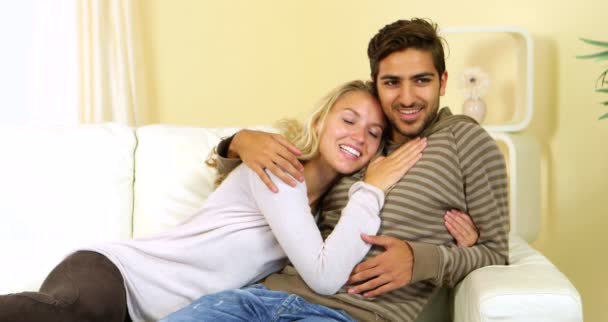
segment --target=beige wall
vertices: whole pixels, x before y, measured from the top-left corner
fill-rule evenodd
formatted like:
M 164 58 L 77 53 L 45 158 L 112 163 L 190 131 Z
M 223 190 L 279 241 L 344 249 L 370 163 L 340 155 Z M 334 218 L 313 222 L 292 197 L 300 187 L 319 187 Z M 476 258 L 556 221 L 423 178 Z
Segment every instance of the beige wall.
M 314 102 L 328 89 L 348 79 L 368 77 L 366 47 L 369 37 L 383 25 L 399 18 L 430 17 L 443 26 L 486 25 L 514 25 L 524 27 L 532 33 L 536 45 L 535 115 L 529 130 L 541 142 L 543 155 L 543 229 L 534 246 L 543 252 L 569 277 L 582 294 L 586 321 L 608 321 L 608 287 L 606 245 L 608 245 L 608 212 L 602 204 L 608 193 L 608 121 L 596 121 L 597 117 L 608 110 L 597 103 L 608 95 L 593 94 L 593 85 L 602 65 L 591 61 L 575 60 L 575 55 L 594 51 L 576 39 L 580 37 L 608 40 L 607 1 L 593 0 L 565 1 L 454 1 L 353 1 L 349 0 L 317 1 L 230 0 L 222 1 L 188 0 L 140 0 L 138 4 L 139 22 L 144 33 L 143 54 L 149 111 L 145 118 L 148 123 L 168 123 L 210 126 L 247 125 L 271 122 L 279 117 L 305 115 Z

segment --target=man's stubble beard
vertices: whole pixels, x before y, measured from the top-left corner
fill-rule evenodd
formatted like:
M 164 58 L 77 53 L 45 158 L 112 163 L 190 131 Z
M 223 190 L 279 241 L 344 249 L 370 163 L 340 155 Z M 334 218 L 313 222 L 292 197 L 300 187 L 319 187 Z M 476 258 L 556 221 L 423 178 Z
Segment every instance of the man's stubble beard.
M 414 138 L 420 135 L 428 126 L 436 116 L 438 114 L 439 104 L 439 100 L 431 113 L 426 115 L 421 124 L 414 132 L 408 132 L 407 129 L 402 129 L 398 126 L 394 125 L 396 124 L 399 125 L 408 124 L 404 122 L 396 122 L 394 119 L 391 125 L 393 131 L 397 131 L 400 135 L 406 138 L 406 140 Z M 395 136 L 393 133 L 393 139 Z

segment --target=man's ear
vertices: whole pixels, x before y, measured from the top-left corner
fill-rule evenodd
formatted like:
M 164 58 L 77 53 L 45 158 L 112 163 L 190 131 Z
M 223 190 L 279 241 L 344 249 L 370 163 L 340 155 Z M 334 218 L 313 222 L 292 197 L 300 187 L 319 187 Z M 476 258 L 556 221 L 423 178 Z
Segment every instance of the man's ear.
M 447 70 L 445 71 L 444 71 L 440 78 L 440 96 L 444 96 L 445 94 L 447 83 L 448 78 L 448 74 Z

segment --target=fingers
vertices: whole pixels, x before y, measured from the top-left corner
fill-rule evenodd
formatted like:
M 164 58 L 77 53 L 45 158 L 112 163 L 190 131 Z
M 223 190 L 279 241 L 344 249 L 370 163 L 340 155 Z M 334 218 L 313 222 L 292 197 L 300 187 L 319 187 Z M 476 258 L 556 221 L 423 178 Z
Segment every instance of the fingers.
M 375 274 L 376 277 L 370 279 L 366 282 L 348 289 L 348 294 L 358 294 L 377 289 L 377 288 L 382 286 L 390 282 L 391 280 L 387 275 Z M 363 295 L 371 293 L 369 292 Z
M 297 184 L 296 180 L 304 181 L 303 167 L 296 156 L 302 154 L 296 147 L 280 135 L 258 131 L 248 130 L 242 130 L 237 133 L 233 140 L 231 146 L 234 150 L 234 154 L 239 156 L 249 167 L 255 171 L 269 189 L 274 192 L 278 191 L 277 187 L 272 181 L 268 173 L 264 171 L 266 169 L 288 185 L 293 186 Z
M 303 167 L 301 163 L 290 151 L 286 150 L 280 150 L 276 152 L 276 156 L 273 161 L 278 167 L 288 174 L 300 181 L 304 181 L 303 171 Z
M 396 289 L 407 284 L 397 278 L 393 278 L 390 274 L 385 273 L 381 267 L 377 266 L 372 269 L 356 274 L 358 276 L 352 276 L 348 284 L 354 284 L 365 281 L 364 283 L 348 288 L 348 294 L 359 294 L 363 293 L 363 296 L 370 297 L 378 296 Z
M 390 247 L 393 242 L 395 241 L 393 237 L 385 236 L 376 236 L 364 234 L 361 234 L 361 236 L 362 240 L 370 244 L 375 245 L 381 246 L 385 248 L 386 248 Z
M 391 155 L 395 154 L 395 157 L 401 157 L 413 154 L 417 154 L 421 152 L 426 147 L 427 143 L 427 139 L 425 138 L 416 138 L 412 140 L 411 140 L 394 151 Z
M 362 270 L 356 273 L 352 274 L 349 278 L 347 282 L 347 284 L 357 284 L 364 281 L 368 280 L 381 274 L 380 267 L 374 264 L 374 266 Z
M 298 183 L 282 169 L 274 163 L 272 162 L 265 168 L 272 173 L 281 180 L 287 184 L 293 187 Z
M 291 186 L 297 185 L 293 178 L 303 182 L 303 166 L 297 158 L 295 154 L 300 155 L 300 151 L 288 141 L 280 135 L 252 131 L 250 142 L 251 147 L 241 147 L 241 149 L 247 151 L 242 153 L 244 162 L 251 166 L 252 163 L 259 166 L 262 169 L 267 169 L 285 183 Z M 267 182 L 261 174 L 262 181 Z
M 369 165 L 370 167 L 376 164 L 377 164 L 386 158 L 387 157 L 381 156 L 377 156 L 377 157 L 370 161 L 370 165 Z
M 462 233 L 458 230 L 456 228 L 451 219 L 446 215 L 445 218 L 445 224 L 446 228 L 452 237 L 456 240 L 457 245 L 461 246 L 460 245 L 460 241 L 464 241 L 464 237 Z
M 353 269 L 353 274 L 352 272 L 351 277 L 362 272 L 370 269 L 377 266 L 378 263 L 377 256 L 366 260 L 363 262 L 359 264 Z
M 281 168 L 292 176 L 300 181 L 303 181 L 303 172 L 304 168 L 302 164 L 297 157 L 301 155 L 301 151 L 288 141 L 281 135 L 276 134 L 271 137 L 275 140 L 285 149 L 281 150 L 277 150 L 277 155 L 281 158 L 274 160 Z
M 367 183 L 375 186 L 387 193 L 394 187 L 397 183 L 416 163 L 422 156 L 421 151 L 426 147 L 426 139 L 419 139 L 417 138 L 398 148 L 398 151 L 392 152 L 389 156 L 382 158 L 378 158 L 369 165 L 365 174 L 364 181 Z
M 479 235 L 477 229 L 472 220 L 468 215 L 458 211 L 454 210 L 446 211 L 445 219 L 445 223 L 449 233 L 456 239 L 458 246 L 465 247 L 469 247 L 473 245 L 477 242 Z
M 384 236 L 368 236 L 362 235 L 362 237 L 372 243 L 385 246 L 386 250 L 382 253 L 358 265 L 353 271 L 348 281 L 351 286 L 348 291 L 350 293 L 363 293 L 364 296 L 375 296 L 390 291 L 408 284 L 411 280 L 413 269 L 413 256 L 411 248 L 407 243 L 395 238 Z M 394 242 L 399 240 L 399 243 Z
M 459 237 L 463 238 L 468 235 L 468 232 L 465 226 L 462 225 L 460 219 L 459 221 L 459 216 L 450 211 L 447 211 L 445 217 L 446 215 L 446 224 L 450 226 L 452 230 L 452 231 L 456 232 L 454 237 Z
M 293 187 L 298 183 L 282 169 L 280 165 L 273 161 L 274 154 L 270 153 L 255 154 L 253 159 L 248 158 L 244 153 L 243 160 L 249 167 L 255 171 L 269 189 L 274 192 L 277 192 L 278 190 L 277 186 L 272 182 L 272 180 L 264 170 L 267 169 L 273 174 L 281 180 L 287 184 Z
M 416 138 L 403 145 L 389 155 L 386 159 L 387 160 L 385 166 L 393 165 L 396 170 L 404 174 L 420 159 L 422 155 L 422 151 L 426 148 L 427 144 L 427 138 Z
M 452 220 L 456 227 L 458 227 L 458 230 L 462 232 L 462 234 L 467 235 L 472 235 L 472 234 L 476 229 L 469 216 L 460 212 L 452 211 L 447 211 L 448 215 Z
M 265 185 L 273 192 L 278 192 L 278 189 L 267 174 L 262 167 L 257 167 L 253 168 L 254 172 L 260 177 Z
M 363 296 L 368 297 L 375 297 L 392 291 L 400 287 L 397 283 L 391 282 L 389 282 L 369 292 L 364 293 Z
M 296 156 L 300 156 L 301 155 L 301 151 L 290 142 L 283 137 L 283 136 L 275 134 L 274 136 L 273 134 L 273 139 L 277 140 L 279 143 L 289 150 L 292 154 Z M 297 161 L 298 164 L 300 168 L 301 169 L 298 170 L 303 171 L 303 167 L 302 166 L 297 159 L 294 156 L 293 160 Z M 293 165 L 297 167 L 296 163 Z

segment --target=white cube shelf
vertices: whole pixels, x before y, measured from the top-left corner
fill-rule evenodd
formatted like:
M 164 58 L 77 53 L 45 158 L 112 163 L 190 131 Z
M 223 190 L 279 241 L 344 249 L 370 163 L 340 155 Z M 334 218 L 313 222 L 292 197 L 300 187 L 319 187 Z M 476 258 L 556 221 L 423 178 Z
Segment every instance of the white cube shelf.
M 449 77 L 447 94 L 442 101 L 443 105 L 449 105 L 454 113 L 461 113 L 461 107 L 464 97 L 459 93 L 458 85 L 464 69 L 470 67 L 479 67 L 488 74 L 491 82 L 488 94 L 484 99 L 488 106 L 486 119 L 482 125 L 490 132 L 517 132 L 526 128 L 532 119 L 533 111 L 533 77 L 534 73 L 533 48 L 533 42 L 530 33 L 523 28 L 511 26 L 494 26 L 492 27 L 451 27 L 440 30 L 443 37 L 447 40 L 446 55 L 446 61 Z

